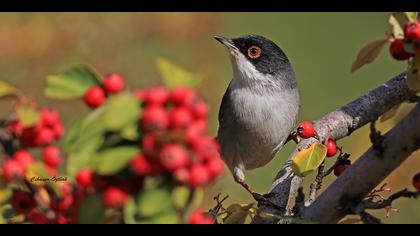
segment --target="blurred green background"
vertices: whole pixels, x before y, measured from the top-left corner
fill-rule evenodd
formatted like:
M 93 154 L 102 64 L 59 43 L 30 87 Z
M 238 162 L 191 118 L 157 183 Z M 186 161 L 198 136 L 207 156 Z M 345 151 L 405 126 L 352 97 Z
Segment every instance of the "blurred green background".
M 211 37 L 216 34 L 232 37 L 249 33 L 264 35 L 279 44 L 289 57 L 296 73 L 302 97 L 302 111 L 300 120 L 314 120 L 360 96 L 406 69 L 406 65 L 393 60 L 386 51 L 382 52 L 377 61 L 355 73 L 350 73 L 350 67 L 360 48 L 370 41 L 383 38 L 388 29 L 387 20 L 390 14 L 384 13 L 30 13 L 0 13 L 0 79 L 12 82 L 43 106 L 55 106 L 61 111 L 67 128 L 74 121 L 77 115 L 87 110 L 80 101 L 60 102 L 44 99 L 42 92 L 43 80 L 47 75 L 56 74 L 75 64 L 86 63 L 93 65 L 100 73 L 117 72 L 126 76 L 130 88 L 141 88 L 161 83 L 155 62 L 158 57 L 165 57 L 199 75 L 204 79 L 198 90 L 212 106 L 211 133 L 216 134 L 218 108 L 223 94 L 232 74 L 230 64 L 226 50 Z M 289 143 L 269 165 L 247 173 L 247 181 L 257 192 L 266 192 L 277 171 L 281 167 L 294 145 Z M 230 195 L 228 203 L 239 202 L 244 204 L 253 200 L 241 187 L 234 183 L 231 174 L 227 173 L 206 191 L 204 209 L 213 206 L 212 198 L 218 191 Z M 385 223 L 420 223 L 420 200 L 400 199 L 393 205 L 401 211 L 386 219 L 384 210 L 374 211 L 374 215 L 383 219 Z M 395 191 L 405 187 L 411 188 L 411 178 L 419 169 L 419 151 L 384 181 Z M 370 145 L 366 126 L 339 143 L 351 154 L 353 160 L 363 153 Z M 408 111 L 410 106 L 406 105 L 396 118 L 379 125 L 380 130 L 386 131 Z M 3 116 L 11 110 L 11 100 L 0 101 L 0 111 Z M 332 182 L 335 177 L 330 175 L 325 182 Z M 328 160 L 326 165 L 332 165 L 335 160 Z

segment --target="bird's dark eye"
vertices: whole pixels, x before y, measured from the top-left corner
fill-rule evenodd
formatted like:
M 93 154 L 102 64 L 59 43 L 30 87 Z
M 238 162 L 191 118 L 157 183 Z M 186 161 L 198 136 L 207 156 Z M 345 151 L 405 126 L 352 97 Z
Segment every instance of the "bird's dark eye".
M 248 56 L 253 59 L 260 57 L 261 52 L 261 48 L 257 46 L 254 45 L 248 48 Z

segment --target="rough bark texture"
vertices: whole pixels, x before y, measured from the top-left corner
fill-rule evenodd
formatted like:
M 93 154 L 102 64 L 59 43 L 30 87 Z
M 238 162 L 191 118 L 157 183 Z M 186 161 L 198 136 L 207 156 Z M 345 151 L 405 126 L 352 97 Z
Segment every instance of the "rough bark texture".
M 385 148 L 381 156 L 377 156 L 378 152 L 372 147 L 365 153 L 347 170 L 326 189 L 302 214 L 303 218 L 316 222 L 327 223 L 335 223 L 345 216 L 346 212 L 339 209 L 343 208 L 345 209 L 350 205 L 362 200 L 368 194 L 390 174 L 394 170 L 408 158 L 412 153 L 420 148 L 420 113 L 420 104 L 418 104 L 409 114 L 385 135 L 383 141 Z
M 314 125 L 320 137 L 323 138 L 330 137 L 337 140 L 350 135 L 354 131 L 377 118 L 384 113 L 397 105 L 414 97 L 415 95 L 407 86 L 404 72 L 394 78 L 363 96 L 344 106 L 326 115 L 317 121 Z M 278 215 L 290 214 L 291 204 L 299 187 L 301 186 L 302 178 L 294 175 L 291 166 L 291 162 L 298 150 L 306 147 L 317 140 L 313 139 L 304 140 L 298 144 L 296 148 L 289 156 L 288 160 L 277 175 L 269 191 L 269 200 L 279 206 L 280 208 L 287 209 L 286 212 L 279 210 L 267 205 L 261 205 L 259 210 Z M 274 219 L 260 218 L 256 217 L 252 223 L 277 223 Z

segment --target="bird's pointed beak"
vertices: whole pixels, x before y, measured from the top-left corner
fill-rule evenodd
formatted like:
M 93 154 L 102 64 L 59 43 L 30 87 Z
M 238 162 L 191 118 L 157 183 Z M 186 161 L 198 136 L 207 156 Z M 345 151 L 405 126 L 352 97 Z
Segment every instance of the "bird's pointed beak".
M 226 37 L 222 36 L 219 36 L 218 35 L 214 36 L 215 39 L 227 47 L 228 47 L 229 50 L 238 50 L 238 49 L 234 44 L 234 42 L 230 39 Z

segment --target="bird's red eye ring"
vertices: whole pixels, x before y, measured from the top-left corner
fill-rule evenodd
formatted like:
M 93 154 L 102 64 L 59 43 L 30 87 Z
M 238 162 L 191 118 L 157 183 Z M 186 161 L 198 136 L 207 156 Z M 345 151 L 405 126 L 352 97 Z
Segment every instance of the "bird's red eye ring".
M 260 57 L 261 53 L 261 48 L 257 46 L 254 45 L 248 48 L 248 56 L 253 59 Z

